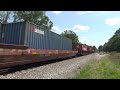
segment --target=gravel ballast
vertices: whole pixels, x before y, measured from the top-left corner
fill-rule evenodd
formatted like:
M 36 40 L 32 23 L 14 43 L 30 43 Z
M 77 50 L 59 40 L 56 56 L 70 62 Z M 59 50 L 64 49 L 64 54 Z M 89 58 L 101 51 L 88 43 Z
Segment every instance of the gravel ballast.
M 105 56 L 105 54 L 103 55 L 99 55 L 98 53 L 95 53 L 88 55 L 75 58 L 70 59 L 63 61 L 53 63 L 44 65 L 42 66 L 37 67 L 28 69 L 26 70 L 17 71 L 13 73 L 8 74 L 4 76 L 2 75 L 0 75 L 0 79 L 65 79 L 72 78 L 75 74 L 76 76 L 77 71 L 81 68 L 82 68 L 84 64 L 88 61 L 92 59 L 98 59 L 98 60 L 103 57 Z

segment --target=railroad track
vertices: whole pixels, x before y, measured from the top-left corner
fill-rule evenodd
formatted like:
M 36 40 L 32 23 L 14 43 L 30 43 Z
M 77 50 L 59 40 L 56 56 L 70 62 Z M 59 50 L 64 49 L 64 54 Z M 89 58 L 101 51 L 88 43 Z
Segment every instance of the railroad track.
M 7 68 L 0 69 L 0 75 L 6 75 L 10 73 L 15 73 L 17 71 L 25 70 L 33 68 L 40 66 L 42 66 L 48 64 L 55 63 L 61 61 L 70 59 L 71 58 L 67 58 L 65 59 L 58 59 L 45 61 L 39 62 L 28 64 L 20 65 L 14 66 Z
M 10 68 L 2 68 L 4 69 L 0 69 L 0 75 L 7 74 L 5 73 L 9 72 Z

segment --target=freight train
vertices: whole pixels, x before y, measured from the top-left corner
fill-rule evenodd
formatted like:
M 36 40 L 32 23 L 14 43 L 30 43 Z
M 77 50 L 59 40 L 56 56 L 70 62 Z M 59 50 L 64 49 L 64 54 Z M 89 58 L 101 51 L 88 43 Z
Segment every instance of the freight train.
M 78 51 L 78 54 L 77 52 L 76 56 L 80 56 L 90 54 L 95 52 L 96 51 L 92 48 L 93 47 L 85 44 L 75 44 L 72 46 L 72 50 Z
M 76 44 L 72 46 L 72 42 L 71 39 L 66 38 L 51 31 L 46 30 L 46 29 L 39 26 L 35 24 L 28 21 L 23 21 L 25 22 L 10 23 L 4 24 L 6 23 L 1 23 L 0 28 L 0 68 L 10 67 L 13 66 L 26 64 L 38 62 L 51 60 L 58 59 L 64 59 L 69 57 L 73 57 L 82 55 L 86 55 L 94 52 L 93 48 L 85 44 Z

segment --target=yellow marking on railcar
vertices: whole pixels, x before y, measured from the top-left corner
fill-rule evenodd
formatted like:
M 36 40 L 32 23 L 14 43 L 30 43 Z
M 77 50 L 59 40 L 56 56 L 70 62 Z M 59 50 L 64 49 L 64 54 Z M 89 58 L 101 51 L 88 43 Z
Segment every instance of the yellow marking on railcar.
M 37 52 L 32 52 L 32 54 L 40 54 Z

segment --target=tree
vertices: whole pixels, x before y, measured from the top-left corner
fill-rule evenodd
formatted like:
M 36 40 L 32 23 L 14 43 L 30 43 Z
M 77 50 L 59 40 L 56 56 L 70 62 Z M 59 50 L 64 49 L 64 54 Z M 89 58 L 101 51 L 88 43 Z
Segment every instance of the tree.
M 120 52 L 120 36 L 118 36 L 114 37 L 114 38 L 111 44 L 110 43 L 111 47 L 110 45 L 111 48 L 111 51 L 115 51 Z
M 3 23 L 8 23 L 8 19 L 10 19 L 10 14 L 11 16 L 12 11 L 0 11 L 0 22 Z
M 97 49 L 95 46 L 91 47 L 95 50 L 96 53 Z
M 14 11 L 14 16 L 13 14 L 14 19 L 13 23 L 14 22 L 24 21 L 27 20 L 41 26 L 49 30 L 51 30 L 51 29 L 53 26 L 52 20 L 51 22 L 48 17 L 45 15 L 45 11 Z
M 63 32 L 62 31 L 61 35 L 66 37 L 72 40 L 72 44 L 76 44 L 80 42 L 79 41 L 78 37 L 75 32 L 74 32 L 70 30 L 67 30 Z
M 101 44 L 98 48 L 99 52 L 103 51 L 103 46 Z
M 120 27 L 115 33 L 115 35 L 119 35 L 120 33 Z
M 108 44 L 106 42 L 103 46 L 103 51 L 106 52 L 108 51 Z
M 114 34 L 108 41 L 108 42 L 103 45 L 103 50 L 106 52 L 110 52 L 115 51 L 120 52 L 120 27 Z

